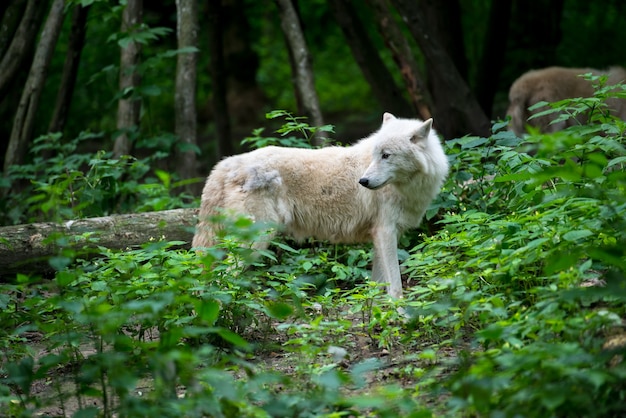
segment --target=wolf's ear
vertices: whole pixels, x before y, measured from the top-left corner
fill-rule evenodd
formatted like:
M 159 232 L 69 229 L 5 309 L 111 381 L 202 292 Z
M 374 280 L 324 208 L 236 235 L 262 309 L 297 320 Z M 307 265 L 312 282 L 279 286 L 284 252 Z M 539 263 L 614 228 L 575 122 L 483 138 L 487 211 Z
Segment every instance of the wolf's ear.
M 430 133 L 432 127 L 432 123 L 433 121 L 431 117 L 430 119 L 426 120 L 422 125 L 417 128 L 411 138 L 411 142 L 415 143 L 419 141 L 428 137 Z
M 396 118 L 393 114 L 386 112 L 383 115 L 383 124 L 391 120 L 396 119 Z

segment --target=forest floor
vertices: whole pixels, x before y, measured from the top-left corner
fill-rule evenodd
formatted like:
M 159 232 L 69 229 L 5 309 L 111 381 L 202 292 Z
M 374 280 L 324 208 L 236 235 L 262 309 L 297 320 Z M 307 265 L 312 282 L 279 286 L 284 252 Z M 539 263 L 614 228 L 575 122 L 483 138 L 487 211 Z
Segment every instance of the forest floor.
M 256 342 L 257 348 L 248 361 L 257 372 L 277 372 L 297 382 L 300 378 L 304 386 L 310 378 L 312 360 L 318 365 L 334 363 L 338 369 L 348 372 L 357 364 L 367 361 L 377 361 L 375 370 L 364 373 L 362 384 L 358 387 L 341 388 L 347 396 L 367 394 L 382 386 L 394 386 L 408 389 L 416 388 L 425 369 L 436 369 L 436 378 L 450 372 L 458 353 L 456 348 L 439 348 L 436 354 L 436 360 L 416 359 L 415 350 L 416 344 L 411 344 L 411 348 L 399 344 L 393 347 L 383 348 L 379 347 L 377 341 L 365 332 L 362 317 L 351 314 L 341 319 L 349 321 L 353 324 L 342 338 L 341 347 L 336 347 L 337 351 L 319 353 L 320 359 L 310 359 L 310 353 L 303 352 L 287 347 L 290 337 L 284 327 L 285 323 L 273 323 L 270 330 L 252 330 L 241 335 L 250 342 Z M 32 387 L 32 392 L 45 406 L 37 410 L 37 416 L 72 416 L 76 411 L 88 407 L 103 409 L 103 395 L 93 396 L 79 395 L 74 367 L 79 368 L 79 364 L 51 370 L 45 379 L 37 380 Z M 32 332 L 27 335 L 29 346 L 36 360 L 50 353 L 41 333 Z M 154 381 L 146 378 L 136 382 L 133 392 L 134 396 L 144 396 L 154 389 Z M 440 409 L 445 399 L 445 395 L 426 394 L 420 396 L 424 406 Z M 86 359 L 98 353 L 95 343 L 88 341 L 76 348 L 80 353 L 77 357 Z M 184 397 L 187 389 L 180 385 L 177 389 L 177 396 Z M 234 371 L 234 377 L 246 379 L 244 371 Z M 110 396 L 108 400 L 110 405 L 116 405 L 118 400 Z M 149 338 L 158 339 L 158 333 L 155 329 Z M 428 348 L 429 343 L 424 341 L 424 347 Z M 301 326 L 307 326 L 303 320 Z

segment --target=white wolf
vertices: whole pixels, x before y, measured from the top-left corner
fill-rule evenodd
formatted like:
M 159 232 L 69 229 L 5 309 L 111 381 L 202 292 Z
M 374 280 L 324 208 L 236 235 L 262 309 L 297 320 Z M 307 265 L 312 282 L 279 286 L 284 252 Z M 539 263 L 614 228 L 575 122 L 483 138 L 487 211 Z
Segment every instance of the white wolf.
M 527 108 L 541 101 L 555 102 L 570 98 L 587 97 L 592 97 L 594 92 L 592 82 L 580 76 L 589 73 L 608 76 L 607 82 L 609 86 L 626 81 L 626 71 L 623 67 L 614 66 L 604 71 L 591 68 L 574 68 L 552 67 L 529 71 L 518 78 L 511 86 L 509 92 L 509 107 L 506 114 L 511 116 L 510 128 L 519 136 L 525 131 L 525 123 L 538 128 L 547 133 L 557 131 L 577 123 L 586 123 L 585 118 L 571 119 L 556 123 L 550 123 L 559 116 L 556 112 L 528 120 L 530 116 L 548 108 L 537 109 L 531 112 Z M 626 100 L 622 99 L 611 98 L 606 101 L 613 114 L 622 119 L 626 119 Z
M 283 233 L 296 239 L 312 237 L 338 243 L 374 242 L 372 278 L 380 282 L 386 281 L 388 293 L 394 297 L 402 297 L 401 275 L 397 255 L 397 241 L 401 232 L 419 225 L 429 205 L 439 191 L 450 167 L 440 141 L 431 126 L 432 120 L 399 119 L 385 112 L 381 129 L 350 147 L 328 147 L 314 150 L 270 146 L 224 159 L 215 166 L 207 180 L 203 191 L 198 224 L 192 245 L 196 248 L 209 247 L 215 243 L 215 229 L 220 227 L 211 223 L 211 217 L 224 208 L 229 213 L 246 214 L 255 220 L 280 225 Z

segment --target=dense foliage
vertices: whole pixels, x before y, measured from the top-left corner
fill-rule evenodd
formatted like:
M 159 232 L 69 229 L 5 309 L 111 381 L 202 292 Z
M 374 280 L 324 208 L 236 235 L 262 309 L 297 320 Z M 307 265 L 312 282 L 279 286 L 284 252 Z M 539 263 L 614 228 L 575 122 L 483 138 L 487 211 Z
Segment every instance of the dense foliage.
M 66 141 L 86 130 L 103 134 L 84 142 L 89 146 L 104 143 L 109 150 L 116 135 L 116 111 L 119 99 L 131 95 L 142 100 L 141 138 L 161 136 L 161 142 L 175 142 L 173 108 L 176 61 L 176 9 L 174 1 L 144 2 L 144 23 L 133 35 L 120 30 L 124 2 L 73 0 L 68 3 L 68 14 L 47 74 L 47 81 L 36 116 L 34 137 L 47 133 L 60 83 L 72 28 L 69 16 L 76 5 L 90 6 L 87 24 L 87 43 L 82 51 L 78 72 L 62 140 Z M 616 0 L 593 2 L 578 0 L 564 0 L 562 16 L 552 22 L 547 12 L 540 20 L 533 11 L 560 8 L 545 0 L 532 2 L 515 2 L 511 15 L 501 16 L 509 22 L 508 42 L 497 60 L 502 65 L 502 75 L 488 81 L 497 86 L 493 109 L 486 109 L 487 116 L 502 117 L 506 108 L 507 92 L 512 81 L 525 71 L 550 65 L 602 68 L 611 65 L 621 65 L 621 47 L 624 43 L 624 3 Z M 236 78 L 240 67 L 255 73 L 248 80 L 262 91 L 263 100 L 255 101 L 238 91 L 231 91 L 236 100 L 228 105 L 233 116 L 246 115 L 253 125 L 243 127 L 244 133 L 259 124 L 258 117 L 273 108 L 296 109 L 289 59 L 276 8 L 272 2 L 238 0 L 227 3 L 236 5 L 222 19 L 228 30 L 224 34 L 230 58 L 244 59 L 243 63 L 228 61 L 228 75 Z M 365 80 L 330 9 L 328 0 L 299 2 L 299 8 L 312 58 L 317 90 L 325 117 L 336 125 L 341 138 L 355 138 L 377 123 L 384 109 L 373 96 L 371 87 Z M 459 68 L 478 97 L 478 76 L 496 65 L 490 60 L 486 69 L 481 58 L 489 48 L 489 18 L 492 1 L 478 0 L 461 0 L 461 29 L 448 27 L 457 22 L 444 15 L 443 22 L 430 22 L 434 30 L 441 23 L 443 31 L 451 37 L 451 45 L 461 48 L 463 68 Z M 200 13 L 197 99 L 198 111 L 198 143 L 203 152 L 200 158 L 206 165 L 206 171 L 215 158 L 215 115 L 211 103 L 214 87 L 208 70 L 211 57 L 209 45 L 209 23 L 206 2 L 201 2 Z M 402 86 L 401 75 L 377 27 L 375 16 L 368 2 L 353 2 L 373 45 L 398 85 Z M 120 46 L 127 45 L 132 39 L 142 44 L 142 61 L 137 70 L 142 79 L 138 88 L 123 92 L 119 88 Z M 21 74 L 0 101 L 0 131 L 4 137 L 9 138 L 30 62 L 26 60 L 20 68 Z M 428 79 L 423 56 L 407 32 L 407 37 L 422 72 L 424 82 Z M 233 124 L 233 138 L 240 140 L 242 120 Z M 548 33 L 552 27 L 558 28 L 558 39 Z M 360 131 L 352 131 L 355 120 Z M 244 51 L 237 50 L 241 44 L 247 45 Z M 4 158 L 5 144 L 0 146 Z M 241 20 L 246 26 L 237 26 Z
M 521 140 L 497 123 L 490 138 L 465 137 L 446 143 L 452 167 L 448 183 L 428 214 L 431 232 L 404 236 L 405 299 L 390 301 L 381 287 L 367 282 L 370 253 L 367 247 L 328 246 L 315 242 L 300 248 L 281 240 L 258 258 L 251 258 L 250 242 L 264 230 L 243 218 L 228 224 L 223 243 L 201 259 L 192 251 L 171 249 L 177 243 L 153 242 L 138 250 L 114 252 L 101 247 L 100 258 L 88 260 L 75 251 L 61 254 L 74 260 L 71 265 L 51 259 L 57 271 L 52 280 L 24 274 L 1 286 L 0 299 L 0 405 L 11 416 L 55 415 L 94 416 L 418 416 L 582 416 L 593 417 L 620 416 L 624 414 L 625 378 L 623 317 L 626 298 L 626 172 L 625 123 L 608 117 L 602 103 L 610 91 L 600 86 L 595 98 L 557 103 L 554 110 L 570 115 L 591 109 L 591 123 L 547 136 L 535 133 Z M 39 160 L 13 171 L 15 178 L 28 179 L 36 193 L 17 195 L 5 205 L 60 218 L 73 214 L 96 215 L 96 206 L 110 212 L 126 205 L 136 210 L 179 206 L 166 173 L 149 174 L 146 167 L 155 161 L 102 159 L 102 154 L 68 154 L 60 160 Z M 310 132 L 300 119 L 291 118 L 275 142 L 297 141 L 292 132 Z M 268 141 L 256 134 L 248 142 Z

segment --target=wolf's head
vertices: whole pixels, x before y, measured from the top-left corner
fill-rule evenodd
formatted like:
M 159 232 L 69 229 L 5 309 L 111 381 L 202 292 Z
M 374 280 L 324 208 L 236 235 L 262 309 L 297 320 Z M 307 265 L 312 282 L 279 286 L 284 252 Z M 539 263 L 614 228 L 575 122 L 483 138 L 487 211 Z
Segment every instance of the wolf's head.
M 448 163 L 439 140 L 432 127 L 432 118 L 425 121 L 414 119 L 400 119 L 386 112 L 383 116 L 383 122 L 380 130 L 366 140 L 372 141 L 372 161 L 358 182 L 363 186 L 373 190 L 378 189 L 389 183 L 399 184 L 412 181 L 416 175 L 437 176 L 445 179 L 448 169 Z

